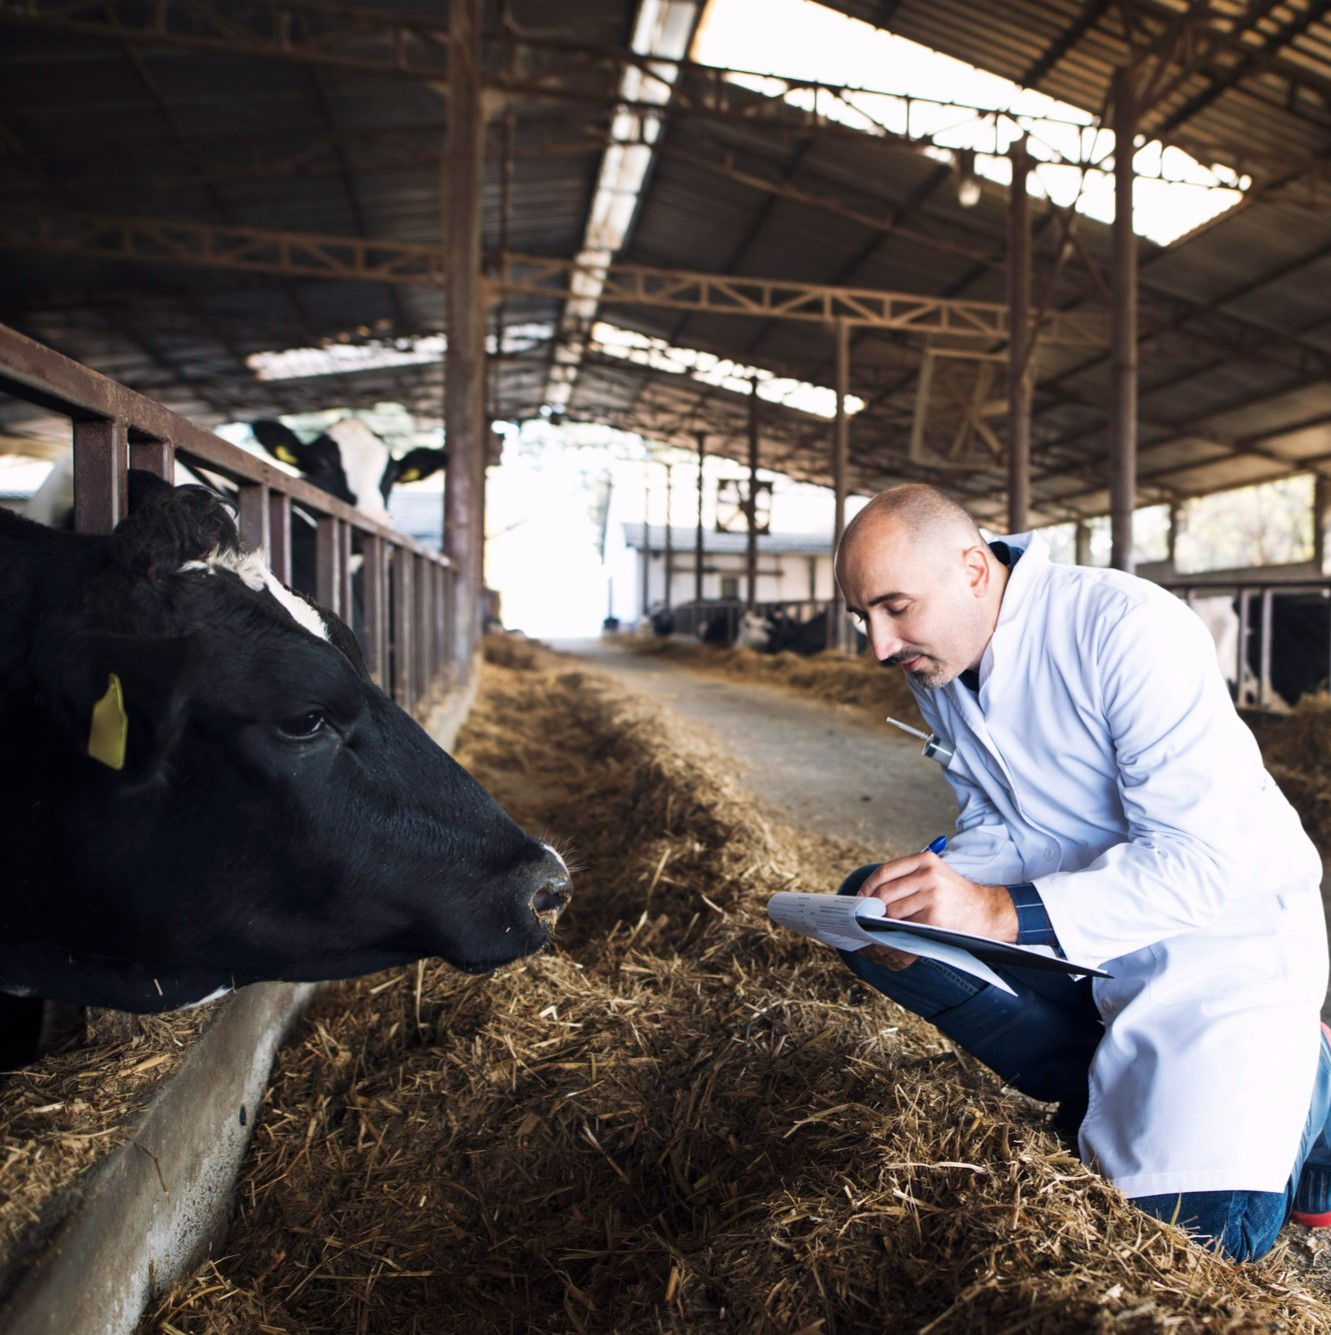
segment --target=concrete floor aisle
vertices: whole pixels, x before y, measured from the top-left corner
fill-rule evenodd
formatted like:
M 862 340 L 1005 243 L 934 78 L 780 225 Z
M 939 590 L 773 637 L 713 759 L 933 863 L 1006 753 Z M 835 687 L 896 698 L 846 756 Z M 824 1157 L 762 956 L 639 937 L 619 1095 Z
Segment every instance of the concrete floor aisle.
M 919 743 L 868 716 L 862 709 L 803 698 L 770 686 L 732 682 L 701 676 L 661 656 L 633 654 L 607 641 L 556 641 L 552 647 L 582 657 L 589 665 L 709 731 L 714 741 L 743 765 L 738 781 L 788 823 L 805 830 L 866 842 L 884 857 L 912 852 L 954 828 L 955 801 L 938 765 L 921 757 Z
M 912 852 L 954 827 L 956 802 L 937 765 L 921 757 L 918 743 L 857 709 L 799 697 L 768 685 L 736 683 L 705 677 L 661 656 L 633 654 L 608 639 L 556 641 L 552 647 L 574 655 L 683 717 L 707 727 L 715 741 L 745 766 L 739 781 L 789 823 L 803 829 L 865 842 L 882 858 Z M 1321 887 L 1331 921 L 1331 865 L 1328 861 Z M 1331 1023 L 1331 983 L 1321 1015 Z

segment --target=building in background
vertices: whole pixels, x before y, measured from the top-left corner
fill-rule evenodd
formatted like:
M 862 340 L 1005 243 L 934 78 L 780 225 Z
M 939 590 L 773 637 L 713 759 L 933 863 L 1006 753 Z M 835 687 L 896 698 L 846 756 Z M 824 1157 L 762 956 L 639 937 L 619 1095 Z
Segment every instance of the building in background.
M 638 523 L 626 522 L 607 532 L 605 563 L 609 584 L 610 615 L 629 628 L 648 612 L 665 606 L 678 607 L 694 600 L 696 589 L 696 527 L 671 527 L 668 574 L 665 526 Z M 775 533 L 758 536 L 755 600 L 758 604 L 826 602 L 835 596 L 830 531 Z M 747 534 L 703 529 L 702 599 L 747 601 Z

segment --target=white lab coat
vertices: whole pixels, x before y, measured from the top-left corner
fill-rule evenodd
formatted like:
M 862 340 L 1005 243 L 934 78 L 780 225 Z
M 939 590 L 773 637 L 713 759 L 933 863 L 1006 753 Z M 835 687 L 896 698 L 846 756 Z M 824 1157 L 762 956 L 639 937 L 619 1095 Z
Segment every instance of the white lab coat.
M 1080 1133 L 1081 1154 L 1131 1197 L 1183 1190 L 1284 1190 L 1308 1111 L 1319 1045 L 1318 1013 L 1327 983 L 1327 937 L 1319 890 L 1321 862 L 1291 806 L 1265 771 L 1257 745 L 1228 698 L 1207 630 L 1184 602 L 1146 581 L 1119 572 L 1051 564 L 1042 540 L 1026 533 L 1006 540 L 1026 550 L 1009 577 L 994 635 L 981 663 L 979 697 L 958 680 L 939 690 L 915 690 L 930 728 L 957 746 L 946 773 L 960 803 L 956 834 L 944 857 L 962 874 L 981 883 L 1035 882 L 1066 955 L 1110 970 L 1112 979 L 1094 981 L 1094 996 L 1107 1031 L 1090 1068 L 1090 1106 Z

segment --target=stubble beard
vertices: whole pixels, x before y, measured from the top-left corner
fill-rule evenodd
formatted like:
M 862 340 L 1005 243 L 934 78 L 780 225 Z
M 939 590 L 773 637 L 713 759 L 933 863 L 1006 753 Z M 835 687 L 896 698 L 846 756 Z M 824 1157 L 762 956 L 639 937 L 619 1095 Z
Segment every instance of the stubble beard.
M 893 656 L 883 661 L 883 665 L 900 667 L 903 672 L 912 682 L 925 689 L 932 690 L 946 686 L 957 674 L 949 672 L 939 659 L 926 653 L 908 651 Z M 904 663 L 917 658 L 924 660 L 925 666 L 913 670 L 905 668 Z

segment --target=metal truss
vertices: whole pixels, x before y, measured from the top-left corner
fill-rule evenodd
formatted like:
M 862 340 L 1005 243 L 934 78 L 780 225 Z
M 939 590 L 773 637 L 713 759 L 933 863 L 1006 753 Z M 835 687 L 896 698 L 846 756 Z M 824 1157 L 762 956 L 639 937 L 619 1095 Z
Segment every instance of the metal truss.
M 178 264 L 339 280 L 438 286 L 442 281 L 445 247 L 119 216 L 47 213 L 29 208 L 0 208 L 0 245 L 142 262 Z M 825 323 L 843 321 L 857 326 L 963 339 L 1004 340 L 1008 333 L 1007 309 L 1003 304 L 843 287 L 670 270 L 612 263 L 596 270 L 604 279 L 601 303 Z M 563 302 L 576 294 L 582 271 L 574 261 L 510 254 L 495 256 L 487 288 L 491 296 L 530 295 Z M 1093 313 L 1049 311 L 1039 334 L 1043 342 L 1101 348 L 1108 342 L 1107 317 Z
M 828 323 L 842 321 L 855 326 L 961 339 L 1004 340 L 1008 337 L 1008 311 L 1004 304 L 833 286 L 662 269 L 611 262 L 594 270 L 605 281 L 598 294 L 599 303 L 673 309 L 693 312 Z M 567 299 L 577 294 L 581 270 L 575 261 L 509 254 L 499 257 L 492 286 L 507 293 Z M 1097 347 L 1106 346 L 1108 336 L 1107 316 L 1091 313 L 1050 311 L 1040 331 L 1041 342 Z
M 399 14 L 353 8 L 315 0 L 160 0 L 146 5 L 136 0 L 0 0 L 0 22 L 151 45 L 181 47 L 245 57 L 314 63 L 359 71 L 442 81 L 446 73 L 447 29 L 440 23 Z
M 1134 102 L 1139 115 L 1156 112 L 1157 129 L 1167 134 L 1229 88 L 1266 73 L 1285 85 L 1284 103 L 1290 108 L 1303 90 L 1308 90 L 1323 110 L 1331 93 L 1331 82 L 1311 70 L 1288 48 L 1323 16 L 1324 5 L 1310 2 L 1290 17 L 1279 14 L 1288 8 L 1278 0 L 1247 0 L 1242 6 L 1195 3 L 1180 11 L 1163 10 L 1149 15 L 1138 9 L 1135 18 L 1151 23 L 1155 32 L 1134 51 Z
M 138 262 L 177 264 L 291 276 L 436 286 L 442 283 L 444 247 L 145 218 L 79 213 L 50 213 L 30 208 L 0 208 L 0 245 Z

